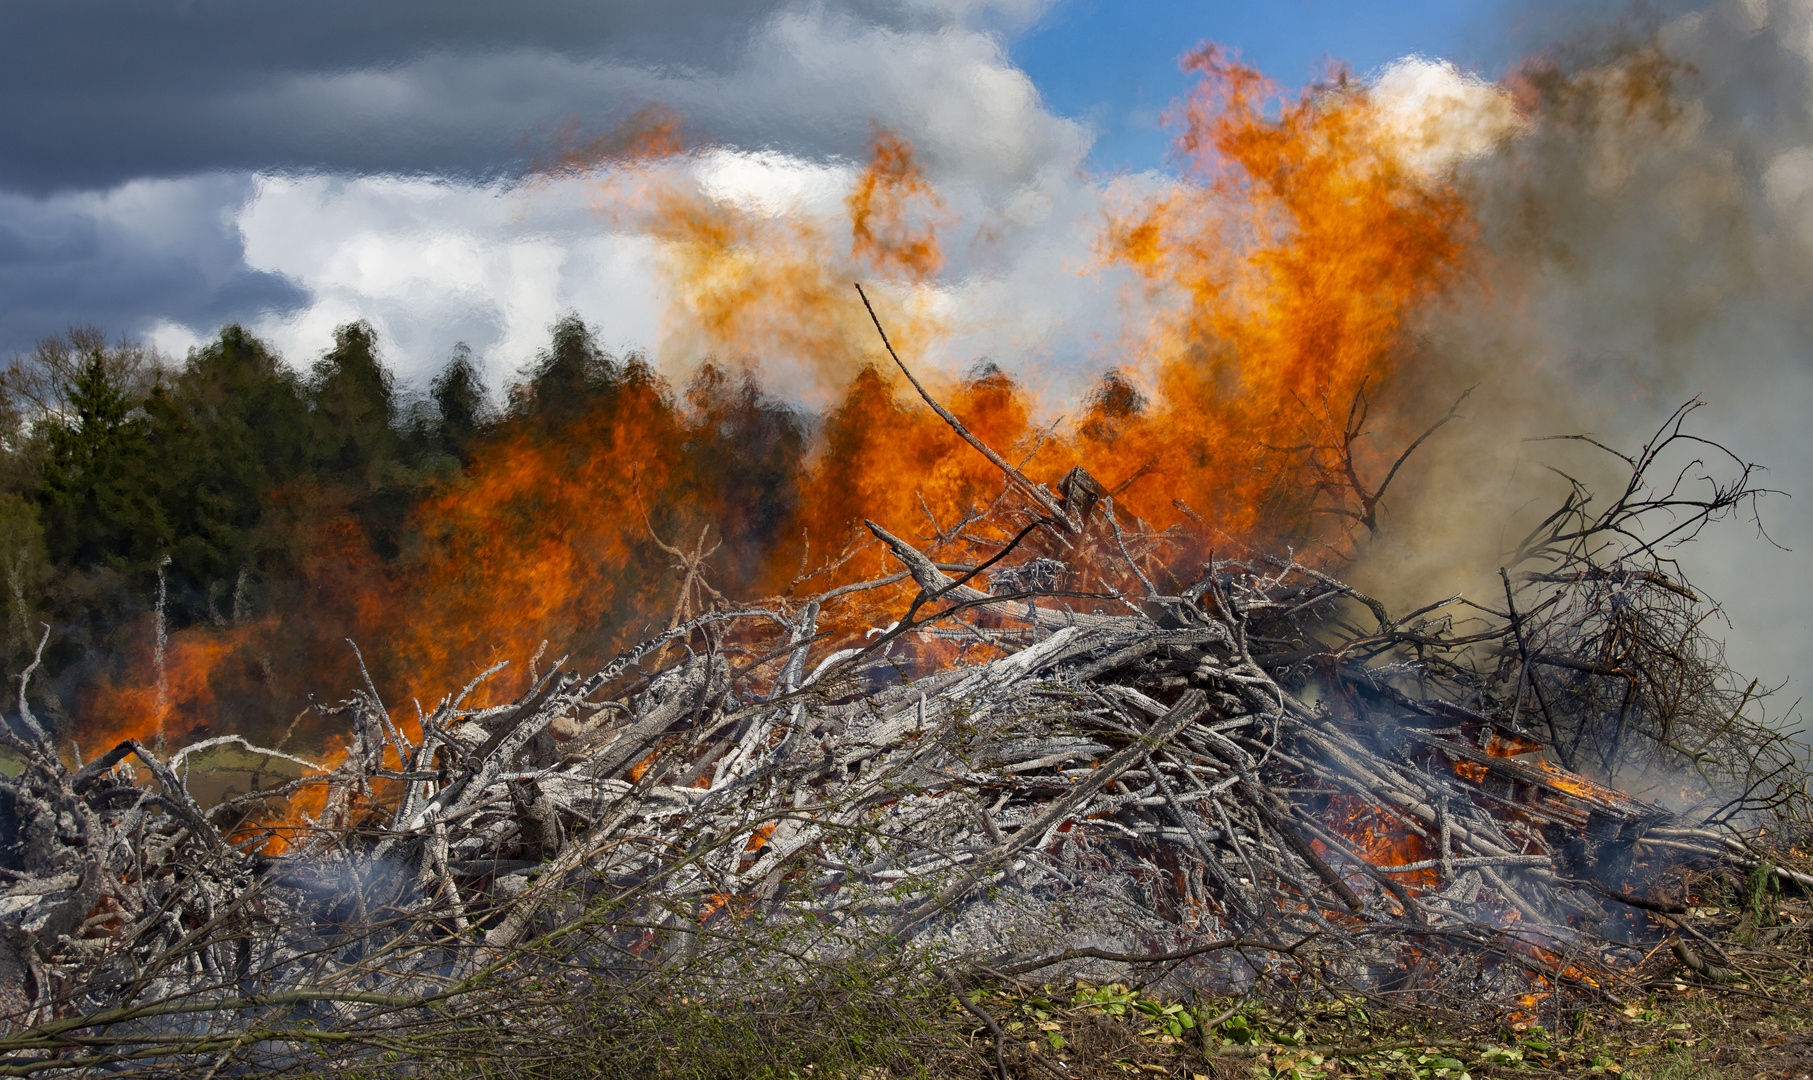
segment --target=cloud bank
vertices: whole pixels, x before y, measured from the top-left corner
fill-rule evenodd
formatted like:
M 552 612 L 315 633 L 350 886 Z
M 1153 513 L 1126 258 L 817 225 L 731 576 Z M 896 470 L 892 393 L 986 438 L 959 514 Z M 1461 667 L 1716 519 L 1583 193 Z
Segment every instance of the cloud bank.
M 925 136 L 928 150 L 1012 172 L 1043 142 L 1065 139 L 1062 122 L 1024 112 L 1035 95 L 1025 77 L 1003 61 L 999 39 L 983 28 L 1020 26 L 1045 6 L 1036 2 L 791 3 L 684 0 L 654 5 L 626 0 L 536 0 L 515 4 L 280 0 L 276 3 L 19 0 L 9 6 L 0 52 L 0 187 L 39 193 L 72 187 L 103 188 L 134 178 L 220 171 L 305 170 L 493 176 L 508 172 L 551 128 L 569 120 L 594 121 L 633 100 L 663 100 L 719 136 L 809 155 L 848 151 L 872 117 Z
M 680 113 L 693 133 L 723 150 L 701 167 L 767 161 L 758 178 L 769 184 L 809 183 L 835 203 L 878 124 L 900 132 L 979 232 L 952 245 L 976 288 L 1013 310 L 1004 284 L 1033 247 L 1045 251 L 1041 285 L 1077 269 L 1084 181 L 1075 174 L 1090 132 L 1046 110 L 1030 80 L 1007 57 L 1000 31 L 1025 25 L 1046 6 L 1034 0 L 889 4 L 693 2 L 672 5 L 563 3 L 476 5 L 22 3 L 0 50 L 0 271 L 19 283 L 0 322 L 0 351 L 17 352 L 73 321 L 145 336 L 176 355 L 228 319 L 244 320 L 303 363 L 339 321 L 370 318 L 406 378 L 424 379 L 460 341 L 491 357 L 494 379 L 528 359 L 554 316 L 575 309 L 621 347 L 652 346 L 657 297 L 644 240 L 610 233 L 578 183 L 515 184 L 532 162 L 655 101 Z

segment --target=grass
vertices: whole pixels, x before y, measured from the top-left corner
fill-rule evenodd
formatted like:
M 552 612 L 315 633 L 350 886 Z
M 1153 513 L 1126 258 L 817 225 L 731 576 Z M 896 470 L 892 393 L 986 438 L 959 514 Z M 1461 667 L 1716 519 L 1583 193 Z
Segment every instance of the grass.
M 1286 988 L 1245 999 L 1171 999 L 1128 983 L 993 981 L 966 987 L 967 1007 L 940 976 L 906 958 L 877 958 L 802 969 L 785 991 L 757 999 L 653 974 L 630 991 L 575 971 L 575 982 L 512 987 L 511 1006 L 488 1022 L 464 1028 L 446 1044 L 449 1052 L 412 1061 L 412 1075 L 449 1079 L 570 1080 L 619 1077 L 682 1080 L 902 1080 L 926 1077 L 1106 1080 L 1164 1076 L 1195 1080 L 1321 1080 L 1332 1077 L 1429 1080 L 1611 1076 L 1640 1080 L 1813 1080 L 1813 901 L 1782 898 L 1767 871 L 1742 879 L 1714 874 L 1685 883 L 1692 905 L 1674 930 L 1697 949 L 1695 966 L 1673 948 L 1669 926 L 1637 926 L 1655 948 L 1615 986 L 1615 1000 L 1546 1000 L 1493 1010 L 1436 981 L 1366 998 Z
M 1169 1001 L 1122 984 L 994 985 L 970 990 L 971 1001 L 992 1017 L 1006 1038 L 1003 1055 L 1010 1077 L 1052 1077 L 1033 1053 L 1079 1080 L 1178 1077 L 1187 1080 L 1307 1080 L 1336 1077 L 1466 1080 L 1600 1075 L 1642 1080 L 1746 1080 L 1807 1077 L 1813 1061 L 1813 986 L 1797 979 L 1790 983 L 1720 987 L 1669 982 L 1641 996 L 1572 1014 L 1568 1030 L 1554 1032 L 1527 1021 L 1446 1023 L 1361 1001 L 1324 1001 L 1306 1009 L 1227 1000 Z M 676 1080 L 904 1080 L 909 1077 L 998 1078 L 994 1034 L 945 991 L 930 989 L 902 998 L 847 983 L 820 987 L 786 1009 L 689 1001 L 646 1002 L 637 1009 L 577 1007 L 567 1035 L 537 1052 L 510 1039 L 427 1073 L 445 1076 L 515 1078 L 661 1077 Z

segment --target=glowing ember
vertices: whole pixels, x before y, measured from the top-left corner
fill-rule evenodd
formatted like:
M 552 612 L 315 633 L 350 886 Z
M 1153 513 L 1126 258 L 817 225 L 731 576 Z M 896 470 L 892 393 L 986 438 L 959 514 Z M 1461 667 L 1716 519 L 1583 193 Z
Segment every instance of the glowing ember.
M 1429 861 L 1437 856 L 1432 844 L 1376 805 L 1348 795 L 1331 796 L 1327 819 L 1331 828 L 1351 845 L 1357 854 L 1373 865 L 1388 872 L 1394 867 Z M 1439 875 L 1434 869 L 1426 868 L 1394 873 L 1393 878 L 1406 888 L 1422 888 L 1440 885 Z

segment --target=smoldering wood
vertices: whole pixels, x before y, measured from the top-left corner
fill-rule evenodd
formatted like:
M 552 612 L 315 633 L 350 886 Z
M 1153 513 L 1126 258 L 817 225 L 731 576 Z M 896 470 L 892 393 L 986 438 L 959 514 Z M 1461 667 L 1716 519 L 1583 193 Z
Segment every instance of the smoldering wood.
M 914 954 L 932 965 L 1008 973 L 1162 964 L 1169 977 L 1234 989 L 1261 985 L 1287 962 L 1348 993 L 1396 987 L 1490 1003 L 1544 985 L 1608 997 L 1633 956 L 1607 929 L 1631 912 L 1663 918 L 1679 904 L 1640 895 L 1681 866 L 1769 867 L 1784 881 L 1813 888 L 1813 878 L 1772 862 L 1768 785 L 1800 780 L 1721 683 L 1688 708 L 1662 700 L 1654 641 L 1673 634 L 1677 677 L 1716 678 L 1716 660 L 1680 645 L 1699 599 L 1660 567 L 1603 566 L 1574 502 L 1524 547 L 1544 554 L 1542 569 L 1504 578 L 1509 608 L 1449 612 L 1453 597 L 1400 616 L 1336 577 L 1288 558 L 1215 559 L 1167 594 L 1132 562 L 1172 541 L 1116 514 L 1102 484 L 1074 472 L 1057 498 L 1008 479 L 1036 515 L 984 558 L 952 562 L 868 523 L 916 591 L 903 614 L 854 641 L 826 640 L 818 629 L 827 610 L 865 595 L 850 585 L 795 602 L 696 613 L 585 676 L 556 661 L 513 701 L 475 709 L 465 704 L 498 666 L 438 702 L 413 740 L 395 727 L 370 680 L 328 711 L 347 725 L 349 753 L 330 769 L 238 739 L 239 749 L 304 771 L 272 791 L 202 807 L 180 771 L 205 744 L 161 756 L 131 741 L 71 768 L 20 697 L 25 737 L 3 736 L 21 771 L 0 787 L 0 1073 L 41 1074 L 102 1068 L 178 1073 L 217 1058 L 242 1071 L 295 1065 L 333 1031 L 337 1053 L 410 1049 L 421 1014 L 476 1018 L 500 999 L 499 972 L 605 971 L 624 986 L 682 967 L 707 987 L 742 987 L 852 957 Z M 1054 523 L 1074 556 L 1121 562 L 1131 590 L 1066 602 L 1067 563 L 1020 543 Z M 283 855 L 259 854 L 269 835 L 236 819 L 259 797 L 277 804 L 305 788 L 322 809 Z M 1615 785 L 1634 771 L 1686 770 L 1701 804 L 1645 802 Z M 956 639 L 984 655 L 928 669 L 914 660 Z M 1592 777 L 1550 763 L 1563 755 L 1598 766 Z M 681 605 L 703 603 L 689 576 Z
M 1358 943 L 1376 964 L 1390 939 L 1356 936 L 1353 923 L 1387 928 L 1403 920 L 1471 927 L 1496 919 L 1524 934 L 1568 935 L 1566 912 L 1597 907 L 1622 881 L 1598 881 L 1569 844 L 1577 832 L 1646 848 L 1649 860 L 1745 858 L 1748 838 L 1731 830 L 1699 829 L 1670 813 L 1574 776 L 1479 750 L 1480 741 L 1529 735 L 1386 706 L 1389 694 L 1346 716 L 1302 702 L 1241 645 L 1247 629 L 1225 616 L 1181 627 L 1129 614 L 1052 627 L 1042 640 L 929 683 L 861 688 L 893 670 L 884 654 L 809 675 L 795 662 L 769 694 L 736 697 L 723 656 L 705 650 L 659 674 L 622 711 L 597 709 L 593 696 L 628 669 L 631 658 L 584 679 L 553 670 L 510 706 L 464 711 L 448 699 L 426 721 L 420 745 L 394 735 L 411 770 L 389 821 L 353 823 L 353 808 L 381 772 L 382 719 L 368 691 L 342 705 L 355 737 L 347 762 L 327 775 L 322 830 L 294 856 L 268 859 L 235 848 L 164 760 L 129 742 L 75 771 L 21 742 L 28 769 L 6 785 L 26 839 L 13 845 L 5 899 L 11 962 L 34 973 L 12 1022 L 50 1046 L 76 981 L 95 988 L 81 1004 L 93 1013 L 200 993 L 224 1014 L 234 999 L 206 995 L 225 975 L 361 1006 L 343 971 L 322 979 L 307 957 L 364 917 L 354 907 L 388 907 L 387 942 L 424 939 L 412 954 L 383 966 L 389 997 L 432 994 L 451 953 L 502 956 L 530 929 L 555 927 L 575 886 L 640 913 L 695 916 L 723 895 L 764 906 L 769 918 L 872 927 L 873 941 L 925 941 L 943 955 L 992 957 L 1011 967 L 1043 942 L 1023 920 L 1030 897 L 1061 898 L 1074 923 L 1065 935 L 1124 947 L 1069 956 L 1172 954 L 1198 940 L 1321 935 L 1308 949 L 1321 961 L 1354 967 Z M 1357 843 L 1303 805 L 1303 791 L 1335 792 L 1393 808 L 1444 844 L 1439 856 L 1369 866 Z M 1222 567 L 1231 609 L 1254 608 L 1281 585 Z M 533 741 L 556 717 L 595 716 L 551 752 Z M 1189 897 L 1165 896 L 1161 864 L 1206 882 Z M 1500 816 L 1511 803 L 1551 826 L 1511 836 Z M 1187 685 L 1170 706 L 1136 688 L 1159 675 Z M 1412 872 L 1441 877 L 1408 905 L 1399 880 Z M 974 601 L 950 578 L 923 576 L 923 590 Z M 254 932 L 223 932 L 255 903 L 267 920 Z M 180 880 L 145 872 L 157 860 L 193 868 Z M 690 787 L 672 785 L 693 761 L 709 761 Z M 1003 886 L 1021 891 L 1020 904 L 987 899 Z M 104 895 L 111 918 L 84 928 Z M 994 614 L 1011 622 L 1025 609 L 1004 602 Z M 436 944 L 449 918 L 469 924 Z M 1479 766 L 1476 783 L 1453 767 Z

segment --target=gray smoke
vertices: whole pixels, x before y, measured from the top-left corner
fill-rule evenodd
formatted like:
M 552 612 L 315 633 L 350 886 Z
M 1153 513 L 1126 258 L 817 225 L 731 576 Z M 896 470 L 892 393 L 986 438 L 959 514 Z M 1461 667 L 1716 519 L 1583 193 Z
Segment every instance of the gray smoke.
M 1400 481 L 1433 496 L 1401 499 L 1391 537 L 1365 571 L 1383 587 L 1414 582 L 1419 595 L 1443 588 L 1490 600 L 1497 582 L 1486 578 L 1517 527 L 1500 525 L 1510 505 L 1524 522 L 1555 504 L 1565 486 L 1545 465 L 1577 470 L 1601 491 L 1614 479 L 1613 460 L 1584 445 L 1519 441 L 1580 431 L 1634 452 L 1677 405 L 1696 396 L 1705 401 L 1690 429 L 1769 469 L 1761 483 L 1786 493 L 1763 502 L 1762 523 L 1731 521 L 1673 552 L 1692 581 L 1724 604 L 1729 657 L 1736 667 L 1769 683 L 1788 682 L 1769 709 L 1782 714 L 1804 690 L 1813 634 L 1806 593 L 1813 582 L 1813 429 L 1804 416 L 1813 400 L 1813 5 L 1804 0 L 1731 0 L 1645 27 L 1635 24 L 1566 32 L 1595 44 L 1533 63 L 1519 79 L 1528 126 L 1462 168 L 1480 206 L 1483 259 L 1476 281 L 1423 325 L 1418 351 L 1431 360 L 1417 380 L 1432 420 L 1462 387 L 1478 382 L 1465 425 L 1444 431 L 1447 451 L 1425 453 L 1416 472 Z M 1731 470 L 1707 447 L 1709 471 Z

